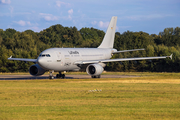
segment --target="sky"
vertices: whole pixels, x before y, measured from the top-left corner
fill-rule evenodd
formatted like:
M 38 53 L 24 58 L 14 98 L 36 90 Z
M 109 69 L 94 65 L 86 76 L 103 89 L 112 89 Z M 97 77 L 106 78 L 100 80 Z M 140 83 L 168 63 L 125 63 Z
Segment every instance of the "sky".
M 42 31 L 44 29 L 48 28 L 53 25 L 60 24 L 65 27 L 71 27 L 75 26 L 79 30 L 84 27 L 92 28 L 91 27 L 101 30 L 103 30 L 105 33 L 112 16 L 118 16 L 116 31 L 122 33 L 128 31 L 137 32 L 142 31 L 151 34 L 158 34 L 166 28 L 173 27 L 180 27 L 180 0 L 0 0 L 0 29 L 7 30 L 5 29 L 12 28 L 21 32 L 29 29 L 38 32 Z

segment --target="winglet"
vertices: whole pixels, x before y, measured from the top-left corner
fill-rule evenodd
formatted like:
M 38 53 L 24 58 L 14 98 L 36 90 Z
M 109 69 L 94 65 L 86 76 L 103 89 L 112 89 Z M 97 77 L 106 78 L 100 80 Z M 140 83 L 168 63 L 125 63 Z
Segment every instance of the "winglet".
M 172 59 L 173 52 L 169 57 Z
M 11 56 L 8 58 L 12 58 L 12 54 Z
M 172 57 L 173 53 L 169 56 L 166 57 L 172 59 Z

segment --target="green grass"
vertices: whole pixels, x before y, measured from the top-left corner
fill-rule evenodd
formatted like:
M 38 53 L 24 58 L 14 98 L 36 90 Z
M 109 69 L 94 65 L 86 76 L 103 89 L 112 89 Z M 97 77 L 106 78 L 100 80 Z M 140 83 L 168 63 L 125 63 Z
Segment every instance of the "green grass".
M 48 80 L 34 80 L 4 81 L 0 81 L 0 119 L 5 120 L 21 120 L 28 119 L 32 120 L 37 119 L 42 120 L 46 119 L 50 120 L 59 119 L 75 119 L 79 120 L 96 119 L 118 119 L 131 119 L 129 120 L 138 119 L 146 120 L 149 119 L 176 119 L 180 119 L 180 90 L 179 73 L 145 73 L 145 75 L 141 73 L 143 77 L 137 78 L 132 78 L 94 79 L 80 79 Z M 130 83 L 133 81 L 139 81 L 145 81 L 145 83 Z M 156 83 L 149 83 L 149 81 L 157 81 L 160 81 Z M 132 75 L 136 73 L 123 73 L 126 74 Z M 103 91 L 94 91 L 95 89 Z M 167 81 L 167 83 L 162 83 Z M 93 92 L 89 90 L 94 90 Z
M 164 72 L 107 72 L 105 71 L 101 74 L 104 75 L 130 75 L 145 76 L 158 76 L 156 75 L 161 76 L 168 76 L 172 75 L 175 76 L 173 75 L 178 76 L 180 76 L 180 73 L 176 73 Z M 7 73 L 0 72 L 0 75 L 29 75 L 29 72 L 21 72 Z M 87 75 L 87 73 L 85 72 L 67 72 L 64 74 L 71 75 Z M 49 75 L 49 72 L 44 73 L 47 75 Z M 54 74 L 58 74 L 58 72 L 54 72 L 53 74 L 56 75 Z M 63 74 L 65 73 L 63 72 L 62 72 Z

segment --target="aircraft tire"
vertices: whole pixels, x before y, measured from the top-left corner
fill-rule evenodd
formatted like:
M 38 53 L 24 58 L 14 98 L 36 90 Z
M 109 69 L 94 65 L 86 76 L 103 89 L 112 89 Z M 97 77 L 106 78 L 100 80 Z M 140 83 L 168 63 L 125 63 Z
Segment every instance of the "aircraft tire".
M 53 76 L 49 76 L 49 79 L 54 79 L 54 77 Z
M 56 78 L 60 78 L 64 79 L 65 78 L 65 74 L 56 74 Z
M 102 76 L 98 75 L 97 78 L 100 78 Z
M 59 78 L 59 74 L 56 74 L 56 78 Z
M 100 78 L 100 75 L 96 75 L 98 76 L 90 76 L 93 78 Z
M 63 80 L 65 78 L 65 74 L 62 74 L 61 77 Z
M 60 74 L 56 74 L 56 78 L 61 78 L 63 76 Z

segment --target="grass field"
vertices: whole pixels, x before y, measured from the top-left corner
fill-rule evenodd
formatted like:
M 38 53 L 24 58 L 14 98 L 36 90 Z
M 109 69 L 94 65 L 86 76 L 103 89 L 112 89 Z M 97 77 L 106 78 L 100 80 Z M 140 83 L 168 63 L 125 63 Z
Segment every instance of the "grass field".
M 47 120 L 62 119 L 71 119 L 84 120 L 91 119 L 95 120 L 100 119 L 131 119 L 129 120 L 138 119 L 153 119 L 151 120 L 158 119 L 176 119 L 180 119 L 180 73 L 116 73 L 119 74 L 134 75 L 143 76 L 136 78 L 112 78 L 104 79 L 106 78 L 96 79 L 84 79 L 42 80 L 34 80 L 4 81 L 0 81 L 0 119 L 5 120 L 21 120 L 28 119 L 32 120 L 37 119 L 42 120 L 49 119 Z M 113 74 L 111 73 L 103 73 L 106 74 Z

